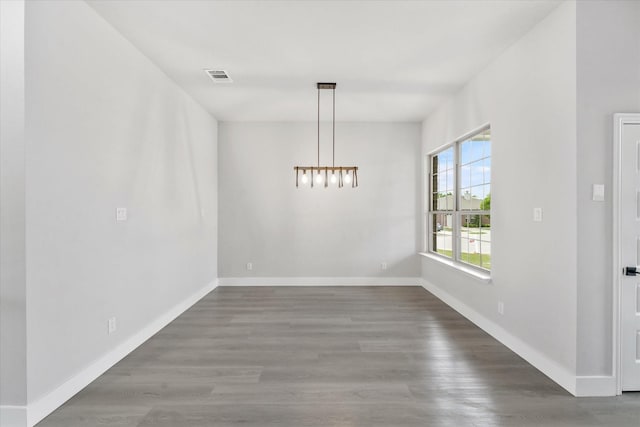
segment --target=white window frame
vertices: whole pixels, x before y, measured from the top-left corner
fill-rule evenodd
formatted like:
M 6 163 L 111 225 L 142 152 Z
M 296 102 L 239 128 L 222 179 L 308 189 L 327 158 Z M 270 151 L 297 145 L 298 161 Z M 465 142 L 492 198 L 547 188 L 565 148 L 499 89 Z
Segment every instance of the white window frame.
M 492 221 L 491 211 L 467 210 L 461 211 L 460 206 L 460 189 L 458 185 L 460 181 L 460 148 L 461 144 L 476 135 L 491 129 L 491 124 L 487 123 L 457 138 L 453 141 L 443 145 L 427 153 L 425 159 L 427 173 L 424 174 L 426 181 L 424 224 L 424 250 L 427 255 L 461 267 L 466 270 L 471 269 L 489 277 L 492 270 L 461 260 L 461 250 L 459 241 L 461 237 L 461 219 L 463 215 L 489 215 Z M 454 172 L 453 176 L 454 182 L 454 209 L 450 211 L 432 211 L 433 179 L 432 170 L 433 166 L 432 157 L 452 147 L 454 148 Z M 432 215 L 440 213 L 452 215 L 452 258 L 448 257 L 433 250 L 432 246 L 433 226 Z M 489 182 L 492 183 L 492 175 Z M 491 158 L 493 156 L 493 148 Z

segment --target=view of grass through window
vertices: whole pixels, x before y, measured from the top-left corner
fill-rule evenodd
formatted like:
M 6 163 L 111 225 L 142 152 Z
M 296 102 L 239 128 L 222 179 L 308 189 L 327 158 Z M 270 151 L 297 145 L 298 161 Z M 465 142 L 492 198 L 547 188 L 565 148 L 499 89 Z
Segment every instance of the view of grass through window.
M 430 208 L 428 213 L 430 222 L 430 250 L 447 257 L 488 270 L 491 269 L 491 139 L 490 129 L 486 129 L 470 137 L 450 146 L 431 156 L 430 165 Z

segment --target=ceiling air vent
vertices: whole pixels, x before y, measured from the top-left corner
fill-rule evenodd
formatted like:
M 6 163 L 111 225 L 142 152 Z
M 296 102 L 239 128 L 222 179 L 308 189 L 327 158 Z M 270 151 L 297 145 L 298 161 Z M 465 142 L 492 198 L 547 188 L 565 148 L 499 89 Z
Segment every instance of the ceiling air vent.
M 232 80 L 229 76 L 227 72 L 224 70 L 204 69 L 206 70 L 204 70 L 215 83 L 228 83 L 232 82 Z

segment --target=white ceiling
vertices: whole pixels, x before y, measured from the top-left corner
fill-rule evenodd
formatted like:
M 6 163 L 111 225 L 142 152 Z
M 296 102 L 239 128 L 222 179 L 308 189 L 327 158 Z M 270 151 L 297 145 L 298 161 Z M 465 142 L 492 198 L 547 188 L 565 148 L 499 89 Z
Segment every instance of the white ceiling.
M 559 4 L 558 0 L 371 1 L 255 1 L 87 0 L 91 6 L 217 118 L 222 121 L 316 121 L 316 81 L 337 81 L 336 112 L 338 121 L 420 121 L 449 94 L 453 93 L 495 57 L 524 34 Z M 235 82 L 215 85 L 204 72 L 205 67 L 226 69 Z M 323 111 L 330 115 L 330 103 L 323 101 Z

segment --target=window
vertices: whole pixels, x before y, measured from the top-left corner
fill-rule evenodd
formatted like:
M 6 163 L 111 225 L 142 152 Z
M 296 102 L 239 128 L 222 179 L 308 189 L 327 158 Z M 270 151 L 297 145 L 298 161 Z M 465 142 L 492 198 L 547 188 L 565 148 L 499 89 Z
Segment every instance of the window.
M 489 126 L 481 130 L 450 145 L 430 155 L 428 159 L 429 171 L 428 209 L 426 213 L 428 251 L 485 270 L 491 270 L 491 135 Z

